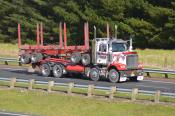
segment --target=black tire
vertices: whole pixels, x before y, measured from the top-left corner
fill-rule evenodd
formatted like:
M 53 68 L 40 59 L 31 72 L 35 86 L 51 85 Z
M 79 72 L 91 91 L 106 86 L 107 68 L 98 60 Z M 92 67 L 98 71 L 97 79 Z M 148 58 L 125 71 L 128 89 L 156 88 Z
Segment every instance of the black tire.
M 71 58 L 70 59 L 73 64 L 76 64 L 80 62 L 81 58 L 81 55 L 78 51 L 77 53 L 73 53 L 71 54 Z
M 40 53 L 33 53 L 31 56 L 31 61 L 32 63 L 36 63 L 41 60 L 43 59 L 43 55 Z
M 61 78 L 63 74 L 63 67 L 61 65 L 57 64 L 55 64 L 53 68 L 53 74 L 55 78 Z
M 91 60 L 90 55 L 88 54 L 83 54 L 81 60 L 82 64 L 85 66 L 89 65 Z
M 111 69 L 108 74 L 108 78 L 110 82 L 114 83 L 119 82 L 120 76 L 119 72 L 114 69 Z
M 31 57 L 30 54 L 22 54 L 20 57 L 20 62 L 23 64 L 29 64 L 31 62 L 30 57 Z
M 90 68 L 90 72 L 89 77 L 92 79 L 90 80 L 97 81 L 100 79 L 100 71 L 96 68 L 92 68 L 91 70 Z
M 51 75 L 51 70 L 49 65 L 45 63 L 46 64 L 42 64 L 41 67 L 41 72 L 42 76 L 43 76 L 47 77 Z
M 32 68 L 35 69 L 37 65 L 38 64 L 32 63 Z
M 135 77 L 130 77 L 129 80 L 135 82 L 139 81 L 137 80 L 137 76 L 133 76 Z

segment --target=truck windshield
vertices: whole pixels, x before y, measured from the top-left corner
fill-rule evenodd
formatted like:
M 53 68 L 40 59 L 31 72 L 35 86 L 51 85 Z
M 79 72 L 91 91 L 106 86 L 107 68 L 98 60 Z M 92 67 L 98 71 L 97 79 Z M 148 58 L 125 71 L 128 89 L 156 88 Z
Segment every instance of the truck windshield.
M 127 48 L 125 43 L 118 43 L 114 42 L 113 44 L 112 42 L 112 52 L 121 52 L 126 51 Z

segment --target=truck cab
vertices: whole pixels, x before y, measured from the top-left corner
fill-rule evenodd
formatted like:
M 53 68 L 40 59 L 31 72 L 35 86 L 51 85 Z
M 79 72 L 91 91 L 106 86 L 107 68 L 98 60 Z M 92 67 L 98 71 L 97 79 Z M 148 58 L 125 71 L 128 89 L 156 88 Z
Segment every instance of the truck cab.
M 124 52 L 128 50 L 127 45 L 127 41 L 124 41 L 120 39 L 113 39 L 101 38 L 97 38 L 96 41 L 96 51 L 97 49 L 96 54 L 96 63 L 98 64 L 107 65 L 118 60 L 122 63 L 125 60 L 123 59 L 118 59 L 118 57 L 115 57 L 122 54 L 122 52 Z
M 138 56 L 137 52 L 133 51 L 132 48 L 132 40 L 130 40 L 130 45 L 128 48 L 128 41 L 125 41 L 121 39 L 111 38 L 96 38 L 93 40 L 92 51 L 92 59 L 93 64 L 94 64 L 101 67 L 100 72 L 101 75 L 105 75 L 104 76 L 109 78 L 111 82 L 124 81 L 128 80 L 126 79 L 137 80 L 143 80 L 143 76 L 142 65 L 138 63 Z M 110 77 L 111 69 L 113 74 L 112 77 Z

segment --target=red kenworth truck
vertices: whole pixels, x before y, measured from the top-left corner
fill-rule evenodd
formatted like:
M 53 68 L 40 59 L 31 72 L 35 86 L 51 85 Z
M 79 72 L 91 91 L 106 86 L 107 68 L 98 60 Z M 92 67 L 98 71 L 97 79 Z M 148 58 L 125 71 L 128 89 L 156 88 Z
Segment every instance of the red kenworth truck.
M 144 76 L 143 75 L 143 69 L 142 71 L 143 66 L 138 62 L 138 53 L 132 50 L 132 38 L 129 42 L 130 44 L 128 48 L 128 42 L 121 39 L 109 37 L 109 26 L 107 25 L 107 38 L 96 38 L 96 28 L 94 28 L 94 38 L 92 41 L 92 47 L 89 46 L 90 41 L 89 40 L 89 27 L 88 23 L 84 23 L 84 45 L 78 46 L 67 46 L 66 23 L 63 24 L 64 43 L 62 37 L 62 23 L 60 23 L 60 29 L 59 35 L 60 39 L 59 45 L 45 46 L 43 44 L 43 29 L 42 24 L 37 26 L 37 45 L 32 46 L 28 45 L 22 46 L 21 43 L 20 30 L 20 26 L 18 23 L 18 42 L 20 51 L 19 55 L 22 63 L 31 63 L 33 67 L 37 66 L 40 67 L 40 73 L 45 77 L 53 75 L 56 78 L 60 78 L 64 75 L 70 73 L 81 73 L 92 79 L 94 81 L 98 81 L 102 76 L 108 78 L 110 82 L 123 82 L 128 79 L 135 80 L 143 80 Z

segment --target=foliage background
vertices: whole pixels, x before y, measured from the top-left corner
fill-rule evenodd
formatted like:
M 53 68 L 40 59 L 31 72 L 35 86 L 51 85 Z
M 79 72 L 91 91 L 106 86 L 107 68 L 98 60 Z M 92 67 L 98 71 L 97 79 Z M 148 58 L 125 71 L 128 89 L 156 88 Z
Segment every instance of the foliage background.
M 118 37 L 128 39 L 131 34 L 134 38 L 134 43 L 136 47 L 143 48 L 158 48 L 171 49 L 175 48 L 175 0 L 0 0 L 0 42 L 6 42 L 17 43 L 17 24 L 21 22 L 22 28 L 22 37 L 23 43 L 29 43 L 34 44 L 36 35 L 36 22 L 43 22 L 44 26 L 44 34 L 45 42 L 49 42 L 51 37 L 58 42 L 58 25 L 60 21 L 67 23 L 68 29 L 68 34 L 69 40 L 69 44 L 83 44 L 83 23 L 88 21 L 90 25 L 90 34 L 91 40 L 93 37 L 93 26 L 95 25 L 97 28 L 97 36 L 102 37 L 106 36 L 106 23 L 109 22 L 111 29 L 111 35 L 114 36 L 114 25 L 117 24 L 118 26 Z

